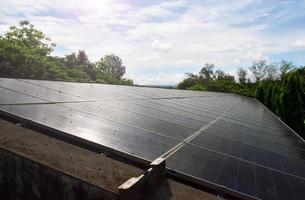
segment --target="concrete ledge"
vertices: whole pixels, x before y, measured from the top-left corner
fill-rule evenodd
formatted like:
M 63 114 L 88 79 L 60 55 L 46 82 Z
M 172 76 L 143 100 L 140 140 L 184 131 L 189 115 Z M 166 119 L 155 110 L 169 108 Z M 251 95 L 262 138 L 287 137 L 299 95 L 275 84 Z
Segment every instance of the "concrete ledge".
M 84 188 L 88 188 L 90 184 L 95 188 L 99 188 L 112 194 L 118 195 L 118 186 L 131 177 L 138 176 L 144 172 L 137 168 L 98 154 L 81 148 L 58 140 L 45 135 L 0 119 L 0 154 L 2 167 L 0 173 L 0 179 L 4 185 L 8 179 L 18 181 L 22 176 L 24 180 L 21 185 L 16 185 L 17 190 L 21 190 L 29 184 L 23 184 L 23 182 L 34 181 L 37 179 L 32 179 L 34 173 L 41 173 L 48 178 L 47 174 L 53 174 L 50 180 L 44 179 L 44 183 L 48 183 L 47 188 L 52 187 L 52 180 L 62 179 L 60 177 L 65 180 L 69 177 L 79 183 L 86 185 Z M 72 186 L 66 185 L 74 181 L 69 181 L 62 184 L 71 191 Z M 1 192 L 9 191 L 9 189 L 0 187 Z M 11 166 L 19 166 L 14 168 L 15 171 L 6 171 L 11 169 Z M 28 168 L 26 170 L 24 163 L 27 163 Z M 19 177 L 13 176 L 15 173 L 20 175 Z M 11 174 L 10 178 L 5 174 Z M 36 176 L 42 177 L 44 176 L 36 174 Z M 33 163 L 31 168 L 29 163 Z M 46 173 L 43 169 L 48 169 Z M 5 180 L 1 178 L 6 176 Z M 38 179 L 42 181 L 43 179 Z
M 158 158 L 152 162 L 149 169 L 144 172 L 145 173 L 138 177 L 133 177 L 128 180 L 118 187 L 119 191 L 120 199 L 134 199 L 137 194 L 146 189 L 147 189 L 153 185 L 158 183 L 158 181 L 165 178 L 165 172 L 166 168 L 165 159 L 161 158 Z

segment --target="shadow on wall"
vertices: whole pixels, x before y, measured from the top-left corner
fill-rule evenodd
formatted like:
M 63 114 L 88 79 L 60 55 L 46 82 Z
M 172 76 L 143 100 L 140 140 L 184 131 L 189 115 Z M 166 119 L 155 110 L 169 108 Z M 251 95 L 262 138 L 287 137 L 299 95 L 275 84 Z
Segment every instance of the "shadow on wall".
M 144 194 L 150 194 L 148 195 L 144 195 L 144 199 L 148 199 L 151 200 L 155 199 L 162 200 L 166 200 L 173 199 L 172 197 L 172 193 L 170 185 L 170 181 L 166 178 L 164 178 L 158 182 L 159 183 L 154 185 Z

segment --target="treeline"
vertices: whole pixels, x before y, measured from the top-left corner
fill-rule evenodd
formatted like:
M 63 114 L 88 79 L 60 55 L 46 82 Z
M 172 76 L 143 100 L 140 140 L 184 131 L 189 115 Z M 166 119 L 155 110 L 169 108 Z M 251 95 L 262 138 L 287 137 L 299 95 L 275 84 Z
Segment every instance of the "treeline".
M 49 55 L 53 52 L 55 45 L 44 33 L 37 29 L 27 21 L 21 21 L 18 27 L 16 26 L 11 26 L 8 32 L 0 36 L 0 76 L 3 77 L 26 78 L 51 80 L 62 80 L 88 82 L 92 82 L 116 84 L 133 85 L 133 80 L 123 78 L 127 68 L 123 65 L 121 58 L 113 54 L 104 56 L 97 62 L 91 62 L 85 52 L 85 50 L 80 50 L 76 53 L 69 54 L 64 57 L 58 57 Z
M 276 80 L 263 80 L 258 83 L 256 90 L 255 97 L 270 109 L 274 113 L 282 119 L 286 123 L 304 138 L 305 138 L 305 128 L 304 124 L 305 102 L 305 68 L 303 67 L 291 72 L 285 75 L 282 79 Z
M 261 102 L 293 129 L 305 139 L 305 71 L 305 67 L 296 68 L 291 62 L 283 61 L 279 63 L 274 63 L 268 64 L 265 60 L 254 61 L 247 71 L 241 67 L 237 71 L 237 82 L 234 76 L 225 73 L 219 69 L 214 71 L 214 64 L 207 64 L 200 70 L 198 74 L 186 73 L 187 77 L 182 82 L 178 84 L 178 89 L 184 89 L 205 91 L 226 92 L 233 93 L 256 98 Z M 249 79 L 251 75 L 253 79 Z

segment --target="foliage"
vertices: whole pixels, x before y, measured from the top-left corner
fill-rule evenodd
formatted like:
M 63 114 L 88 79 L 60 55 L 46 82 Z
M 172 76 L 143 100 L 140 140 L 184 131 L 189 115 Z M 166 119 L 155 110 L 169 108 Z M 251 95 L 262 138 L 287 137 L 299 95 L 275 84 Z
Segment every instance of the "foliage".
M 272 94 L 273 89 L 275 86 L 274 87 L 274 82 L 271 82 L 270 80 L 270 82 L 266 84 L 265 89 L 265 93 L 264 97 L 265 95 L 264 101 L 265 105 L 271 110 L 272 110 L 272 96 L 273 92 Z
M 305 136 L 304 131 L 305 131 L 304 124 L 304 105 L 303 105 L 305 100 L 304 97 L 304 93 L 305 91 L 303 87 L 302 82 L 300 75 L 296 72 L 293 72 L 286 76 L 283 82 L 281 90 L 281 99 L 283 107 L 283 111 L 281 114 L 281 118 L 292 128 L 297 132 L 302 134 L 303 138 Z
M 264 60 L 261 60 L 253 62 L 252 66 L 250 67 L 249 68 L 249 69 L 252 73 L 255 79 L 255 82 L 259 82 L 262 78 L 263 79 L 266 73 L 266 66 L 267 68 L 266 61 Z
M 237 71 L 238 79 L 240 84 L 245 84 L 247 80 L 247 71 L 242 68 L 239 68 Z
M 55 46 L 48 37 L 46 37 L 44 33 L 38 30 L 31 24 L 27 21 L 21 21 L 18 27 L 16 26 L 11 26 L 8 32 L 1 36 L 0 37 L 0 76 L 5 77 L 30 78 L 39 79 L 64 80 L 93 82 L 117 84 L 133 85 L 133 81 L 128 79 L 123 78 L 126 68 L 123 64 L 121 58 L 112 54 L 104 56 L 101 60 L 103 64 L 90 62 L 86 53 L 85 50 L 79 50 L 77 54 L 74 52 L 63 57 L 57 57 L 49 56 Z
M 204 67 L 200 70 L 199 74 L 199 78 L 202 80 L 209 81 L 213 79 L 213 73 L 214 65 L 212 64 L 206 63 Z
M 37 78 L 47 76 L 45 73 L 50 70 L 49 67 L 53 63 L 49 56 L 55 45 L 54 43 L 51 43 L 50 39 L 45 36 L 41 31 L 35 29 L 34 26 L 27 21 L 21 21 L 19 28 L 15 26 L 10 27 L 10 31 L 5 34 L 6 35 L 0 37 L 0 71 L 1 75 L 6 76 L 26 77 L 31 78 Z M 56 76 L 56 73 L 62 74 L 57 70 L 52 70 L 52 74 Z
M 255 95 L 256 99 L 257 99 L 262 102 L 265 102 L 265 92 L 266 94 L 265 89 L 265 84 L 264 82 L 260 82 L 257 87 L 256 92 L 255 90 Z
M 254 96 L 254 95 L 251 84 L 246 84 L 245 80 L 243 84 L 239 84 L 235 82 L 235 80 L 234 76 L 227 74 L 221 70 L 217 69 L 214 73 L 214 67 L 216 67 L 212 64 L 205 64 L 204 66 L 196 76 L 196 74 L 188 73 L 185 75 L 187 76 L 183 81 L 178 84 L 178 88 L 181 89 L 187 89 L 194 90 L 205 91 L 224 92 L 235 93 L 247 96 Z M 246 80 L 246 77 L 243 78 Z
M 199 77 L 195 75 L 188 73 L 190 74 L 186 74 L 187 76 L 187 78 L 182 81 L 182 82 L 178 84 L 178 88 L 181 89 L 188 89 L 198 84 L 199 84 Z
M 278 77 L 278 68 L 276 64 L 274 64 L 270 63 L 272 64 L 266 65 L 265 70 L 266 76 L 266 80 L 276 80 Z
M 201 84 L 197 84 L 195 85 L 194 85 L 187 89 L 190 89 L 188 90 L 202 91 L 207 91 L 207 87 Z
M 293 62 L 287 62 L 289 61 L 282 60 L 279 65 L 280 77 L 282 80 L 288 72 L 294 68 L 295 68 L 292 63 Z
M 109 55 L 107 55 L 99 60 L 96 65 L 98 73 L 97 75 L 99 79 L 112 79 L 121 80 L 123 76 L 125 73 L 126 69 L 121 59 L 117 56 L 113 54 Z

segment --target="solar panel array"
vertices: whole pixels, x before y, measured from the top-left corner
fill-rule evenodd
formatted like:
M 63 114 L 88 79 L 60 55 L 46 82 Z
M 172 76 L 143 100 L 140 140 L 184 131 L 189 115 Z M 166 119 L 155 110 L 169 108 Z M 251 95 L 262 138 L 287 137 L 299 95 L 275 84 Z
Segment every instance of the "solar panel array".
M 265 199 L 305 199 L 305 142 L 295 134 L 256 100 L 231 94 L 220 93 L 187 91 L 99 84 L 10 79 L 0 78 L 0 110 L 31 121 L 98 144 L 151 162 L 162 155 L 167 159 L 167 166 L 169 170 L 204 183 L 222 187 L 254 197 Z

